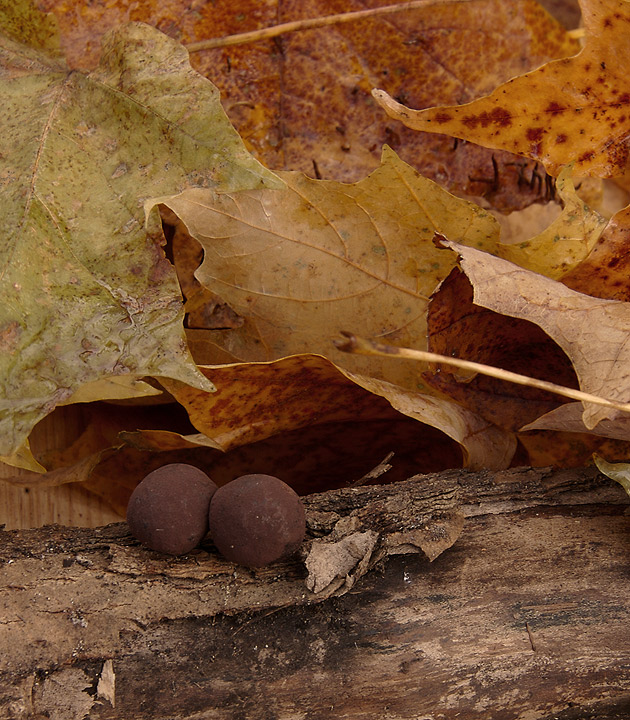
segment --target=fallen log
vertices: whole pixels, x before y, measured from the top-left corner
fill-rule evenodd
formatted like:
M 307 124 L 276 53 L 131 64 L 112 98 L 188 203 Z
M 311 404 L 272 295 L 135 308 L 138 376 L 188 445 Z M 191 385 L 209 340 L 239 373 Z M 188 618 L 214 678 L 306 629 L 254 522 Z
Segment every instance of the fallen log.
M 630 718 L 630 502 L 622 488 L 592 468 L 555 472 L 548 469 L 521 468 L 497 473 L 454 471 L 415 477 L 401 483 L 348 488 L 305 497 L 308 533 L 299 555 L 261 570 L 250 570 L 222 560 L 209 540 L 191 554 L 176 559 L 143 548 L 129 535 L 125 522 L 94 529 L 52 526 L 31 530 L 1 532 L 0 718 L 163 720 L 233 718 L 325 720 L 494 718 L 531 719 Z

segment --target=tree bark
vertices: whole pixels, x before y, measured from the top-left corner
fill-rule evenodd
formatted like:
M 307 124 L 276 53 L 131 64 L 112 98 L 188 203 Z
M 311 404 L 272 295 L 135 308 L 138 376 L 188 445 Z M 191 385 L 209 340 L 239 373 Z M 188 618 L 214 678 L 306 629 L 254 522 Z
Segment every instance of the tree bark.
M 96 529 L 50 527 L 1 533 L 0 718 L 167 720 L 191 719 L 334 720 L 491 718 L 495 720 L 630 718 L 630 520 L 628 497 L 618 485 L 591 469 L 555 472 L 544 469 L 517 469 L 499 473 L 450 471 L 390 485 L 350 488 L 306 497 L 308 536 L 298 556 L 261 570 L 249 570 L 220 559 L 209 540 L 192 554 L 174 559 L 138 546 L 123 522 Z

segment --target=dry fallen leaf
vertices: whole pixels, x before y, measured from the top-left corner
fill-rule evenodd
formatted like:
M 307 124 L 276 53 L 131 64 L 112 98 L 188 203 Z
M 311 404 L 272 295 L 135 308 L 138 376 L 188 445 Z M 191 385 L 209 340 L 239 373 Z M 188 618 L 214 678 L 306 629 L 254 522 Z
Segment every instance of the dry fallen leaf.
M 568 166 L 560 174 L 556 183 L 556 189 L 563 206 L 561 214 L 539 234 L 517 244 L 508 245 L 502 242 L 498 248 L 498 255 L 522 267 L 544 275 L 553 279 L 560 279 L 585 261 L 595 246 L 607 224 L 607 220 L 589 208 L 577 194 L 571 176 L 572 166 Z
M 584 406 L 580 403 L 567 403 L 539 417 L 522 428 L 523 431 L 538 430 L 547 430 L 577 433 L 583 433 L 588 432 L 601 437 L 630 441 L 630 414 L 620 414 L 613 418 L 601 420 L 595 427 L 590 428 L 585 425 L 583 418 Z
M 602 473 L 621 484 L 628 495 L 630 495 L 630 464 L 626 463 L 610 463 L 600 456 L 596 455 L 594 457 L 595 464 Z
M 576 174 L 609 177 L 622 174 L 628 160 L 630 128 L 630 93 L 627 89 L 626 69 L 630 55 L 627 38 L 630 25 L 630 3 L 626 0 L 580 0 L 586 37 L 584 48 L 576 56 L 552 61 L 524 75 L 511 79 L 487 96 L 463 105 L 446 105 L 415 111 L 398 102 L 381 90 L 374 90 L 374 97 L 387 113 L 412 129 L 446 134 L 494 148 L 507 150 L 541 161 L 550 174 L 557 175 L 563 165 L 574 162 Z
M 497 313 L 473 303 L 473 290 L 467 276 L 455 269 L 442 284 L 431 300 L 428 313 L 429 350 L 445 356 L 473 361 L 546 380 L 565 386 L 577 387 L 577 382 L 570 361 L 558 346 L 534 323 Z M 458 368 L 441 366 L 437 372 L 424 372 L 423 376 L 427 382 L 465 407 L 505 430 L 516 431 L 524 424 L 558 406 L 563 400 L 556 395 L 534 388 L 521 386 L 483 375 L 466 373 Z
M 7 459 L 22 446 L 34 424 L 57 405 L 69 400 L 81 386 L 115 376 L 128 376 L 132 382 L 145 376 L 172 376 L 206 389 L 209 384 L 196 370 L 185 343 L 181 297 L 173 269 L 163 254 L 161 229 L 154 216 L 145 230 L 142 198 L 199 184 L 233 189 L 281 184 L 249 155 L 221 109 L 216 88 L 191 69 L 184 48 L 148 26 L 134 24 L 110 34 L 104 45 L 101 65 L 88 76 L 68 71 L 56 55 L 22 44 L 6 34 L 0 39 L 5 93 L 0 118 L 3 134 L 0 197 L 5 233 L 0 320 L 2 399 L 0 419 L 0 453 Z M 0 9 L 0 25 L 10 32 L 21 23 L 31 23 L 22 29 L 27 39 L 37 35 L 40 18 L 24 12 L 28 5 L 16 4 Z M 48 43 L 50 26 L 43 23 L 41 32 Z
M 270 168 L 302 171 L 310 175 L 345 181 L 356 181 L 377 167 L 382 144 L 390 144 L 409 164 L 454 192 L 485 196 L 506 210 L 549 199 L 550 188 L 540 165 L 505 152 L 492 152 L 469 143 L 454 145 L 451 139 L 417 134 L 389 121 L 371 99 L 370 90 L 377 82 L 392 95 L 419 107 L 441 103 L 466 102 L 551 59 L 576 53 L 580 45 L 533 0 L 472 0 L 466 3 L 427 3 L 427 7 L 284 35 L 263 41 L 190 53 L 193 66 L 220 87 L 227 113 L 252 152 Z M 186 1 L 85 4 L 76 0 L 40 0 L 40 4 L 57 15 L 66 53 L 72 67 L 93 68 L 98 59 L 99 38 L 106 29 L 131 20 L 142 20 L 187 44 L 306 18 L 315 18 L 364 7 L 327 0 L 257 2 L 253 0 L 217 0 L 192 6 Z
M 272 436 L 309 426 L 342 422 L 356 424 L 378 421 L 399 421 L 401 413 L 443 433 L 461 446 L 464 466 L 479 469 L 484 467 L 501 468 L 508 466 L 515 449 L 514 437 L 449 400 L 407 391 L 395 385 L 344 371 L 322 357 L 313 354 L 288 357 L 271 363 L 252 363 L 199 368 L 217 387 L 216 393 L 208 393 L 176 381 L 164 380 L 165 387 L 186 408 L 195 427 L 225 451 Z M 149 433 L 143 432 L 137 441 L 146 443 Z
M 477 305 L 507 315 L 536 323 L 562 348 L 571 361 L 583 391 L 614 401 L 630 402 L 630 303 L 595 298 L 573 291 L 562 284 L 477 250 L 457 243 L 444 243 L 459 254 L 461 267 L 473 286 L 473 302 Z M 591 431 L 601 420 L 617 418 L 619 411 L 585 402 L 582 419 L 585 427 Z
M 573 289 L 596 297 L 626 301 L 630 301 L 630 255 L 628 251 L 630 240 L 630 205 L 616 213 L 611 219 L 598 242 L 587 257 L 571 271 L 562 277 L 562 282 Z
M 194 275 L 204 286 L 219 296 L 244 319 L 243 327 L 226 335 L 232 346 L 224 348 L 232 353 L 235 336 L 240 340 L 239 359 L 265 361 L 305 352 L 322 354 L 348 370 L 385 379 L 417 392 L 419 379 L 414 371 L 386 361 L 377 364 L 336 352 L 330 340 L 347 327 L 358 328 L 362 334 L 405 344 L 423 344 L 426 336 L 426 309 L 429 295 L 450 270 L 456 258 L 433 246 L 435 231 L 492 251 L 496 244 L 497 223 L 486 211 L 451 195 L 398 159 L 390 149 L 385 148 L 381 167 L 359 183 L 350 185 L 329 181 L 316 181 L 297 173 L 280 173 L 288 189 L 216 194 L 205 190 L 190 190 L 174 197 L 153 199 L 175 211 L 204 249 L 204 262 Z

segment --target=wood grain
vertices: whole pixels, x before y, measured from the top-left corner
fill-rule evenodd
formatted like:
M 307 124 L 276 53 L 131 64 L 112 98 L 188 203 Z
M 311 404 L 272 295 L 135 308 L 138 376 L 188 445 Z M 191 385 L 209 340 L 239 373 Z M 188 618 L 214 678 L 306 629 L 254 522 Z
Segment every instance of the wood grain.
M 1 546 L 0 717 L 27 718 L 158 720 L 187 718 L 338 719 L 420 719 L 491 718 L 501 720 L 624 718 L 630 715 L 630 522 L 628 498 L 619 486 L 590 469 L 554 473 L 547 470 L 520 469 L 493 474 L 456 471 L 414 478 L 394 485 L 344 489 L 305 498 L 310 533 L 304 546 L 331 538 L 338 530 L 376 532 L 379 538 L 362 576 L 339 579 L 317 594 L 306 588 L 306 569 L 300 557 L 253 572 L 221 560 L 209 541 L 189 556 L 169 558 L 137 546 L 123 523 L 96 529 L 54 527 L 3 533 Z M 417 530 L 436 526 L 456 510 L 466 518 L 460 538 L 431 563 L 413 544 Z

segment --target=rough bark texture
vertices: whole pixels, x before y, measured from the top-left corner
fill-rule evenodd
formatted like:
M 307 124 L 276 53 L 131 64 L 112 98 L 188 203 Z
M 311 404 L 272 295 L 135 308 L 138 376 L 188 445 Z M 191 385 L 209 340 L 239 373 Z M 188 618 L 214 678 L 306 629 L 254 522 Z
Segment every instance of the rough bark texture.
M 338 720 L 491 718 L 495 720 L 630 718 L 630 519 L 628 498 L 619 486 L 590 469 L 558 472 L 521 469 L 495 474 L 451 471 L 392 485 L 346 489 L 305 498 L 309 531 L 301 557 L 254 572 L 218 558 L 210 542 L 185 558 L 169 558 L 139 547 L 121 523 L 94 530 L 54 527 L 1 533 L 0 718 L 165 720 L 174 719 Z

